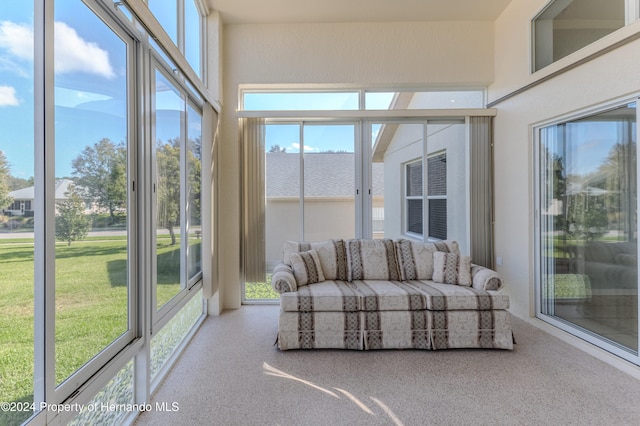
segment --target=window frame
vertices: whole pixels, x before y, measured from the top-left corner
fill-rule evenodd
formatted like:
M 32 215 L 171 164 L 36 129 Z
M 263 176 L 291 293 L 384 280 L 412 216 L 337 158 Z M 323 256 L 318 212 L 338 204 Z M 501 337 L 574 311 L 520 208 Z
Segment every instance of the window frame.
M 620 27 L 605 35 L 574 50 L 562 57 L 555 60 L 552 59 L 549 63 L 538 67 L 537 63 L 539 44 L 537 41 L 538 37 L 536 27 L 536 21 L 546 12 L 561 2 L 568 2 L 566 8 L 570 4 L 572 0 L 550 0 L 531 18 L 530 23 L 530 71 L 531 74 L 538 73 L 549 68 L 553 65 L 560 62 L 564 62 L 566 58 L 571 57 L 578 52 L 584 50 L 589 46 L 599 43 L 603 39 L 614 33 L 616 33 L 640 19 L 640 0 L 622 0 L 624 3 L 624 24 Z M 553 37 L 550 37 L 551 43 L 553 43 Z M 570 59 L 566 59 L 568 62 Z
M 150 222 L 147 216 L 152 211 L 149 193 L 150 173 L 148 148 L 150 135 L 150 89 L 148 75 L 151 61 L 149 28 L 156 26 L 146 13 L 137 13 L 143 0 L 133 0 L 124 4 L 110 0 L 77 0 L 77 5 L 88 8 L 126 43 L 127 49 L 127 137 L 129 141 L 127 162 L 128 168 L 127 194 L 129 223 L 128 256 L 129 271 L 128 330 L 57 386 L 55 376 L 55 354 L 50 348 L 55 347 L 55 287 L 52 280 L 55 275 L 55 230 L 54 167 L 55 150 L 52 141 L 55 134 L 54 93 L 54 2 L 45 0 L 34 0 L 33 23 L 34 41 L 33 52 L 34 126 L 34 164 L 35 198 L 33 204 L 35 219 L 34 227 L 33 366 L 33 402 L 36 409 L 32 416 L 24 421 L 30 424 L 62 424 L 73 420 L 77 412 L 40 409 L 43 404 L 86 404 L 108 384 L 121 370 L 134 361 L 134 403 L 147 403 L 155 384 L 159 383 L 178 353 L 206 316 L 206 300 L 201 297 L 202 314 L 178 346 L 160 374 L 150 384 L 149 371 L 149 343 L 151 339 L 150 290 L 148 259 Z M 203 274 L 201 269 L 188 284 L 188 290 L 179 302 L 155 325 L 157 330 L 165 324 L 203 289 Z M 209 127 L 213 118 L 208 109 L 219 111 L 219 104 L 210 101 L 211 109 L 204 99 L 211 99 L 210 92 L 205 91 L 192 93 L 187 104 L 195 107 Z M 171 73 L 177 73 L 178 82 L 187 92 L 201 90 L 204 86 L 191 75 L 181 59 Z M 138 412 L 127 414 L 127 422 L 132 422 Z
M 542 258 L 543 248 L 543 227 L 542 214 L 546 182 L 543 175 L 542 148 L 542 132 L 545 128 L 562 125 L 607 112 L 632 103 L 636 103 L 636 138 L 640 141 L 640 129 L 637 125 L 640 121 L 640 92 L 634 95 L 616 99 L 576 111 L 572 113 L 559 116 L 533 124 L 532 126 L 534 181 L 533 185 L 534 225 L 534 291 L 533 306 L 536 318 L 579 338 L 597 347 L 632 363 L 640 366 L 640 349 L 636 355 L 617 344 L 608 342 L 605 338 L 590 331 L 581 330 L 575 325 L 543 312 L 545 308 L 543 302 L 543 276 L 546 265 Z M 640 211 L 640 198 L 636 192 L 636 211 Z M 640 162 L 636 166 L 636 175 L 639 180 Z M 638 296 L 638 310 L 640 313 L 640 292 Z M 640 238 L 637 242 L 640 254 Z M 640 193 L 640 186 L 636 189 Z

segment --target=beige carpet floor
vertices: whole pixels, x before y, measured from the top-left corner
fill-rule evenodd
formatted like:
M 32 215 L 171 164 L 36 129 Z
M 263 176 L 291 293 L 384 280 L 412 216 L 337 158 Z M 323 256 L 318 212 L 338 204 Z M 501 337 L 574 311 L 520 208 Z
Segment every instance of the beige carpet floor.
M 140 415 L 135 425 L 485 425 L 640 425 L 640 381 L 515 317 L 514 328 L 517 344 L 514 351 L 480 350 L 418 351 L 342 351 L 338 350 L 280 351 L 274 346 L 279 308 L 275 306 L 246 306 L 206 320 L 153 398 L 152 404 L 164 402 L 179 409 L 173 412 L 151 411 Z

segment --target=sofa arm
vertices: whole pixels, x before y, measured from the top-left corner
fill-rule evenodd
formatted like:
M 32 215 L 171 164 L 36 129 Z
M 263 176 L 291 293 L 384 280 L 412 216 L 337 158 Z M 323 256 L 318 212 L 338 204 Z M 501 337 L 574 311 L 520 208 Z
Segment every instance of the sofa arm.
M 476 264 L 472 264 L 471 270 L 472 280 L 472 287 L 476 289 L 483 290 L 492 290 L 496 291 L 501 289 L 503 286 L 503 281 L 498 273 L 490 269 Z
M 284 263 L 280 263 L 275 267 L 273 271 L 271 283 L 273 288 L 277 293 L 281 294 L 287 292 L 292 292 L 297 291 L 297 285 L 295 277 L 292 268 Z

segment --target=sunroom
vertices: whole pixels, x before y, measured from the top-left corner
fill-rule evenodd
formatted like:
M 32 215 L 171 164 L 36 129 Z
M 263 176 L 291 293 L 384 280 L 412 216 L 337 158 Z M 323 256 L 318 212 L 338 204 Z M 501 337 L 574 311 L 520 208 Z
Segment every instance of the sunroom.
M 256 422 L 278 394 L 303 400 L 318 395 L 349 404 L 353 422 L 412 423 L 419 411 L 416 403 L 405 407 L 383 386 L 412 374 L 400 366 L 373 381 L 385 397 L 377 397 L 372 387 L 342 386 L 338 376 L 314 369 L 314 362 L 335 364 L 349 357 L 352 371 L 408 356 L 410 362 L 425 362 L 427 354 L 381 352 L 366 359 L 341 352 L 295 353 L 299 368 L 283 369 L 271 335 L 278 306 L 268 280 L 285 240 L 316 241 L 329 238 L 406 238 L 418 241 L 455 239 L 474 261 L 496 269 L 504 278 L 513 316 L 523 337 L 512 354 L 442 353 L 427 361 L 443 366 L 462 356 L 491 363 L 522 359 L 547 369 L 525 380 L 555 390 L 553 370 L 588 404 L 575 401 L 569 391 L 542 397 L 537 407 L 509 412 L 524 422 L 529 412 L 558 422 L 581 411 L 610 418 L 616 409 L 622 423 L 636 416 L 635 405 L 603 396 L 587 375 L 599 369 L 604 390 L 620 382 L 634 399 L 640 372 L 638 340 L 637 128 L 640 87 L 640 5 L 638 0 L 466 1 L 377 1 L 93 0 L 37 0 L 4 4 L 0 16 L 0 292 L 0 424 L 120 424 L 170 422 Z M 310 424 L 319 409 L 330 419 L 343 413 L 324 400 L 303 416 Z M 530 343 L 541 342 L 577 363 L 549 359 Z M 521 370 L 507 368 L 490 383 L 522 381 Z M 513 407 L 528 407 L 524 393 L 505 393 Z M 441 375 L 439 394 L 460 385 Z M 273 422 L 296 422 L 286 414 L 270 412 Z M 477 407 L 468 409 L 488 422 L 496 419 Z M 185 387 L 179 379 L 195 380 L 194 371 L 205 380 Z M 56 184 L 71 182 L 60 197 Z M 464 383 L 474 388 L 482 384 L 467 377 Z M 30 188 L 31 197 L 12 199 Z

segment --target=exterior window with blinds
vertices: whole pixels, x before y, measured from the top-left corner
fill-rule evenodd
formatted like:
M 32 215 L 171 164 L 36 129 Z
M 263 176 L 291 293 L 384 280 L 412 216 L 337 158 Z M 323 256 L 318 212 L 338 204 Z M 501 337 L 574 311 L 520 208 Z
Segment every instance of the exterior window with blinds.
M 406 232 L 421 235 L 423 235 L 423 179 L 422 160 L 406 164 L 406 188 L 405 192 L 406 204 Z
M 446 153 L 444 152 L 430 156 L 427 161 L 428 185 L 427 193 L 428 215 L 428 237 L 436 239 L 443 240 L 447 238 L 447 166 Z

